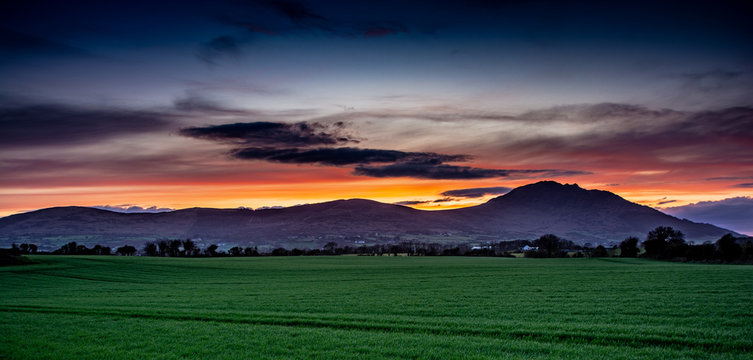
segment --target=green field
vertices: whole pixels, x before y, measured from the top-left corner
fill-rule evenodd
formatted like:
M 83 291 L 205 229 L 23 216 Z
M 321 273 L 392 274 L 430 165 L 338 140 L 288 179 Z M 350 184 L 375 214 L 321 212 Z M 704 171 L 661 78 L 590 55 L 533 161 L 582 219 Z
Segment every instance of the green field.
M 560 358 L 577 359 L 749 359 L 753 350 L 753 266 L 683 264 L 631 259 L 534 259 L 430 257 L 345 257 L 187 258 L 36 256 L 40 264 L 0 268 L 0 359 L 64 358 L 73 359 L 295 358 L 530 359 Z

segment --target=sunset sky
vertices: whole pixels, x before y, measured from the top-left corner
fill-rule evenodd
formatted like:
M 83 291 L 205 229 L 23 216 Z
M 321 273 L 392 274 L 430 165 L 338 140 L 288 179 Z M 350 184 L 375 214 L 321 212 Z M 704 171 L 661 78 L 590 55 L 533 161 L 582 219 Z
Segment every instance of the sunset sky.
M 478 204 L 520 185 L 547 179 L 611 191 L 627 199 L 687 217 L 753 234 L 753 31 L 753 4 L 749 1 L 369 1 L 182 1 L 179 5 L 148 1 L 10 1 L 0 4 L 0 216 L 47 207 L 69 205 L 152 208 L 287 206 L 345 198 L 364 198 L 428 209 L 443 209 Z

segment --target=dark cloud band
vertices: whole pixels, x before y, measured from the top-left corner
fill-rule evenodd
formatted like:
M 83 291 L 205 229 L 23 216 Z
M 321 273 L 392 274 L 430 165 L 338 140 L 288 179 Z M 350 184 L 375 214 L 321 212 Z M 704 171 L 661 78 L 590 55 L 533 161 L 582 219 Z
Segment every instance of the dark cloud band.
M 583 175 L 589 173 L 580 171 L 560 170 L 510 170 L 477 168 L 466 166 L 449 165 L 440 163 L 424 162 L 404 162 L 380 166 L 366 166 L 362 165 L 358 166 L 354 169 L 353 174 L 361 176 L 377 177 L 381 178 L 388 177 L 409 177 L 413 178 L 438 180 L 442 179 L 451 180 L 477 179 L 510 177 L 519 178 L 533 178 L 545 176 Z
M 315 164 L 338 166 L 357 164 L 384 163 L 392 163 L 402 161 L 422 161 L 432 163 L 439 163 L 447 161 L 466 161 L 469 157 L 462 155 L 446 155 L 427 152 L 404 152 L 395 150 L 365 149 L 347 147 L 335 148 L 299 149 L 295 148 L 281 149 L 265 147 L 251 147 L 232 151 L 231 155 L 239 159 L 254 160 L 261 160 L 286 163 Z
M 344 124 L 340 122 L 330 125 L 314 122 L 285 123 L 269 122 L 249 122 L 247 123 L 237 123 L 203 127 L 195 127 L 182 129 L 179 133 L 183 136 L 213 140 L 230 141 L 252 145 L 265 146 L 302 146 L 333 145 L 350 142 L 355 143 L 360 142 L 344 133 Z

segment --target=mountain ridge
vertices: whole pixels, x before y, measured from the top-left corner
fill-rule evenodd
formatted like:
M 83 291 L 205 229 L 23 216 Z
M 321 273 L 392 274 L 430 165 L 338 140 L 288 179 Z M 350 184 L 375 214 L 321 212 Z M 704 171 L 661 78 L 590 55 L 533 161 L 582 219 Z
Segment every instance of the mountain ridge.
M 123 213 L 94 208 L 70 206 L 54 207 L 0 218 L 0 246 L 7 246 L 11 243 L 32 242 L 49 249 L 71 240 L 90 245 L 97 243 L 114 246 L 128 243 L 140 245 L 147 241 L 169 238 L 194 238 L 203 241 L 245 246 L 254 245 L 318 247 L 327 242 L 352 243 L 356 241 L 379 243 L 407 240 L 469 242 L 532 239 L 544 234 L 552 233 L 578 243 L 603 243 L 618 242 L 629 236 L 644 237 L 646 233 L 657 226 L 669 226 L 683 231 L 690 242 L 714 241 L 727 233 L 737 233 L 709 224 L 702 224 L 676 218 L 649 207 L 633 203 L 609 191 L 584 189 L 576 184 L 562 184 L 552 181 L 543 181 L 522 186 L 480 205 L 457 209 L 428 211 L 365 199 L 342 199 L 277 209 L 218 209 L 197 207 L 157 213 Z

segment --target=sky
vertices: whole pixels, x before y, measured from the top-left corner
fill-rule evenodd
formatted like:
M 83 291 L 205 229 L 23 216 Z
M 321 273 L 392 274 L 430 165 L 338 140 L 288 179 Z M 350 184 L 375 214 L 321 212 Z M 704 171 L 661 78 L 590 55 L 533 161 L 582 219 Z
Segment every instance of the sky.
M 478 204 L 525 184 L 547 179 L 610 191 L 627 199 L 699 221 L 729 224 L 734 231 L 753 233 L 753 114 L 753 4 L 749 1 L 378 1 L 184 1 L 179 4 L 147 1 L 10 1 L 0 7 L 0 216 L 53 206 L 80 205 L 131 211 L 159 211 L 190 207 L 253 208 L 285 206 L 347 198 L 363 198 L 427 209 L 447 209 Z

